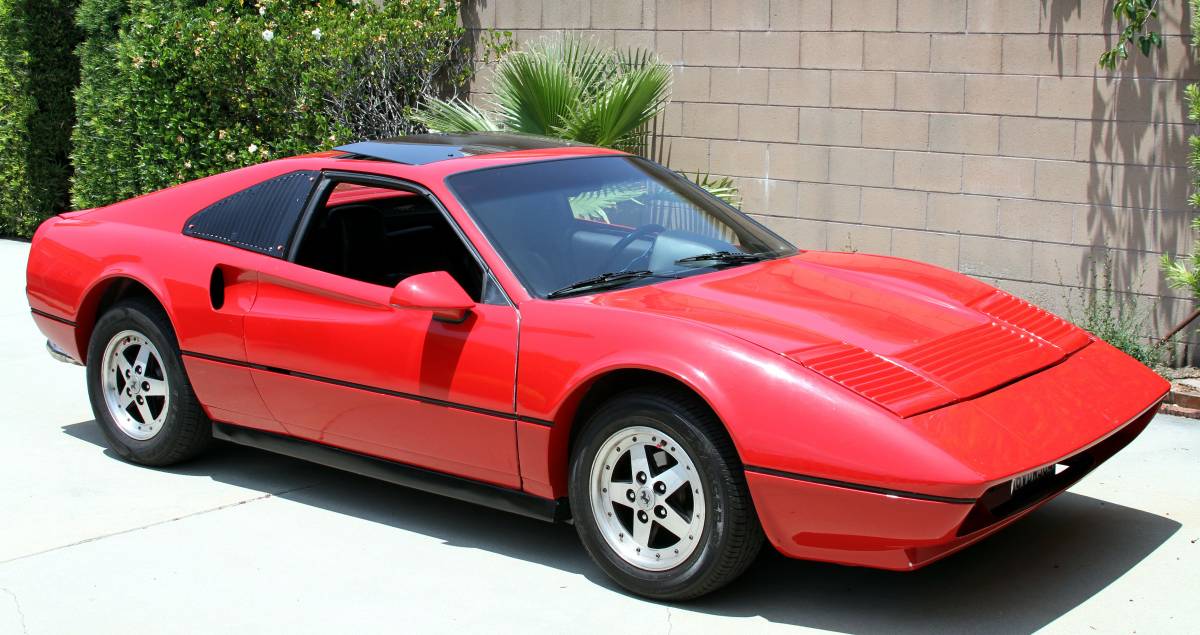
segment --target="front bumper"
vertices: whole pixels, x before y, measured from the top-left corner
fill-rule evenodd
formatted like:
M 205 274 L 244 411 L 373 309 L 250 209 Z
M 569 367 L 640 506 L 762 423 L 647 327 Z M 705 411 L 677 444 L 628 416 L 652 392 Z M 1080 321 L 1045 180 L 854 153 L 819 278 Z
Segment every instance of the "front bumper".
M 792 557 L 900 570 L 915 569 L 964 547 L 1008 525 L 1061 493 L 1136 438 L 1153 418 L 1169 385 L 1155 373 L 1099 340 L 1056 366 L 979 397 L 896 423 L 957 460 L 980 478 L 972 483 L 917 482 L 898 473 L 891 481 L 862 485 L 760 469 L 747 471 L 747 481 L 766 536 L 780 552 Z M 1044 468 L 1049 473 L 1014 492 L 1009 488 L 1014 479 Z
M 893 570 L 910 570 L 922 567 L 978 541 L 1008 525 L 1054 498 L 1131 442 L 1145 429 L 1159 408 L 1157 403 L 1098 443 L 1058 462 L 1064 469 L 1011 493 L 1008 480 L 993 486 L 974 502 L 943 502 L 868 491 L 749 471 L 746 477 L 764 529 L 770 541 L 784 556 Z

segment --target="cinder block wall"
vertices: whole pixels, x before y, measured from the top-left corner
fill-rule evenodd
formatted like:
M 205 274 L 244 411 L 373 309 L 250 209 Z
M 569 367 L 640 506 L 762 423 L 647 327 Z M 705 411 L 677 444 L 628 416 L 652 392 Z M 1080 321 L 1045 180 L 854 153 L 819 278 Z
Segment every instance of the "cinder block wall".
M 674 67 L 674 93 L 665 117 L 671 168 L 737 177 L 746 210 L 802 247 L 891 254 L 930 262 L 977 276 L 1064 314 L 1080 314 L 1084 295 L 1111 261 L 1115 287 L 1131 292 L 1161 331 L 1193 308 L 1187 294 L 1167 289 L 1158 270 L 1159 254 L 1191 249 L 1189 178 L 1184 87 L 1198 77 L 1185 0 L 1160 2 L 1165 47 L 1150 60 L 1132 57 L 1112 74 L 1097 68 L 1096 60 L 1118 29 L 1109 12 L 1113 0 L 478 0 L 465 8 L 464 21 L 470 28 L 512 30 L 520 43 L 564 31 L 579 32 L 608 45 L 651 48 Z M 483 68 L 472 92 L 485 102 L 490 74 Z

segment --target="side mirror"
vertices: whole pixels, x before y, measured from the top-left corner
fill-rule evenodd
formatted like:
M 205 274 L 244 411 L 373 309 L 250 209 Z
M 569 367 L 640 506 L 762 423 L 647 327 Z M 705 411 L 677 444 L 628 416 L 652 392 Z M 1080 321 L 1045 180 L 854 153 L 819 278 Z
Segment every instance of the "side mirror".
M 391 293 L 390 304 L 396 308 L 424 310 L 432 311 L 435 319 L 451 322 L 461 322 L 466 319 L 467 313 L 475 304 L 458 282 L 446 271 L 436 271 L 411 276 L 400 282 Z

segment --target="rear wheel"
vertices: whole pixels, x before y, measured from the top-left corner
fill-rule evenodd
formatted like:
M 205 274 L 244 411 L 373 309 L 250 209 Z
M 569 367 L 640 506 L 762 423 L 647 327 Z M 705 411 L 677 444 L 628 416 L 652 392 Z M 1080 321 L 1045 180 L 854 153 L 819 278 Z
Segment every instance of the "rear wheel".
M 211 425 L 194 395 L 185 373 L 173 329 L 164 311 L 144 300 L 128 300 L 117 304 L 99 319 L 93 331 L 88 351 L 87 381 L 93 412 L 111 448 L 122 457 L 132 462 L 159 466 L 172 464 L 191 458 L 206 448 L 211 441 Z
M 717 418 L 691 394 L 681 389 L 627 392 L 604 404 L 590 417 L 575 444 L 570 471 L 570 499 L 577 532 L 593 559 L 610 577 L 632 592 L 657 599 L 684 600 L 706 594 L 732 581 L 748 567 L 760 549 L 763 539 L 734 448 Z

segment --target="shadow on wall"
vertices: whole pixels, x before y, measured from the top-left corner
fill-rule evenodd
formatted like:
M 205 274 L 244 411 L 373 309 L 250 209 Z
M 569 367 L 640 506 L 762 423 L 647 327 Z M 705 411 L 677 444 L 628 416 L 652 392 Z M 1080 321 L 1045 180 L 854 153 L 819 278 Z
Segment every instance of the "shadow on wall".
M 1188 35 L 1178 35 L 1179 24 L 1189 25 L 1193 16 L 1188 0 L 1176 0 L 1161 8 L 1162 18 L 1150 26 L 1166 33 L 1167 44 L 1148 59 L 1135 50 L 1111 72 L 1096 65 L 1100 49 L 1094 36 L 1078 36 L 1078 81 L 1091 83 L 1090 122 L 1079 122 L 1076 137 L 1075 159 L 1088 161 L 1086 195 L 1091 205 L 1075 218 L 1075 242 L 1093 246 L 1082 251 L 1077 271 L 1064 272 L 1064 283 L 1092 287 L 1105 275 L 1098 268 L 1110 261 L 1113 288 L 1164 297 L 1149 307 L 1149 297 L 1138 298 L 1151 323 L 1163 332 L 1189 312 L 1192 302 L 1184 293 L 1168 289 L 1159 271 L 1158 258 L 1161 253 L 1190 253 L 1193 236 L 1190 225 L 1195 212 L 1186 205 L 1192 179 L 1187 169 L 1188 142 L 1193 126 L 1181 120 L 1186 116 L 1184 90 L 1187 84 L 1200 79 L 1200 70 Z M 1058 59 L 1061 76 L 1064 34 L 1068 21 L 1090 20 L 1081 0 L 1042 0 L 1048 51 Z M 1095 17 L 1096 25 L 1083 25 L 1085 31 L 1110 33 L 1120 28 L 1111 15 L 1111 3 L 1087 1 L 1094 8 L 1104 4 Z M 1105 47 L 1117 43 L 1116 34 L 1104 37 Z
M 497 63 L 496 50 L 491 50 L 485 37 L 492 27 L 483 25 L 495 25 L 497 4 L 505 0 L 459 0 L 459 11 L 460 21 L 465 31 L 460 50 L 472 60 L 474 72 L 462 85 L 455 87 L 458 93 L 440 95 L 444 98 L 458 97 L 486 110 L 491 109 L 487 102 L 479 98 L 491 90 L 493 72 Z M 482 58 L 486 53 L 490 58 L 490 62 L 486 64 L 482 63 Z
M 1180 523 L 1150 513 L 1068 493 L 1004 531 L 952 557 L 917 572 L 899 573 L 788 560 L 768 548 L 745 576 L 727 588 L 703 599 L 675 606 L 680 610 L 727 616 L 760 616 L 773 622 L 848 632 L 875 633 L 925 633 L 948 632 L 999 633 L 1032 632 L 1071 610 L 1129 571 L 1179 529 Z M 205 457 L 167 471 L 263 491 L 291 501 L 433 537 L 450 546 L 487 551 L 581 575 L 598 585 L 613 589 L 613 584 L 591 563 L 570 526 L 554 525 L 412 490 L 240 446 L 220 444 Z M 102 447 L 103 439 L 96 423 L 89 421 L 62 427 L 65 434 Z
M 468 37 L 481 31 L 482 27 L 482 21 L 480 17 L 481 12 L 491 8 L 494 12 L 494 6 L 497 0 L 461 0 L 459 8 L 460 15 L 460 19 L 464 28 L 468 30 Z

